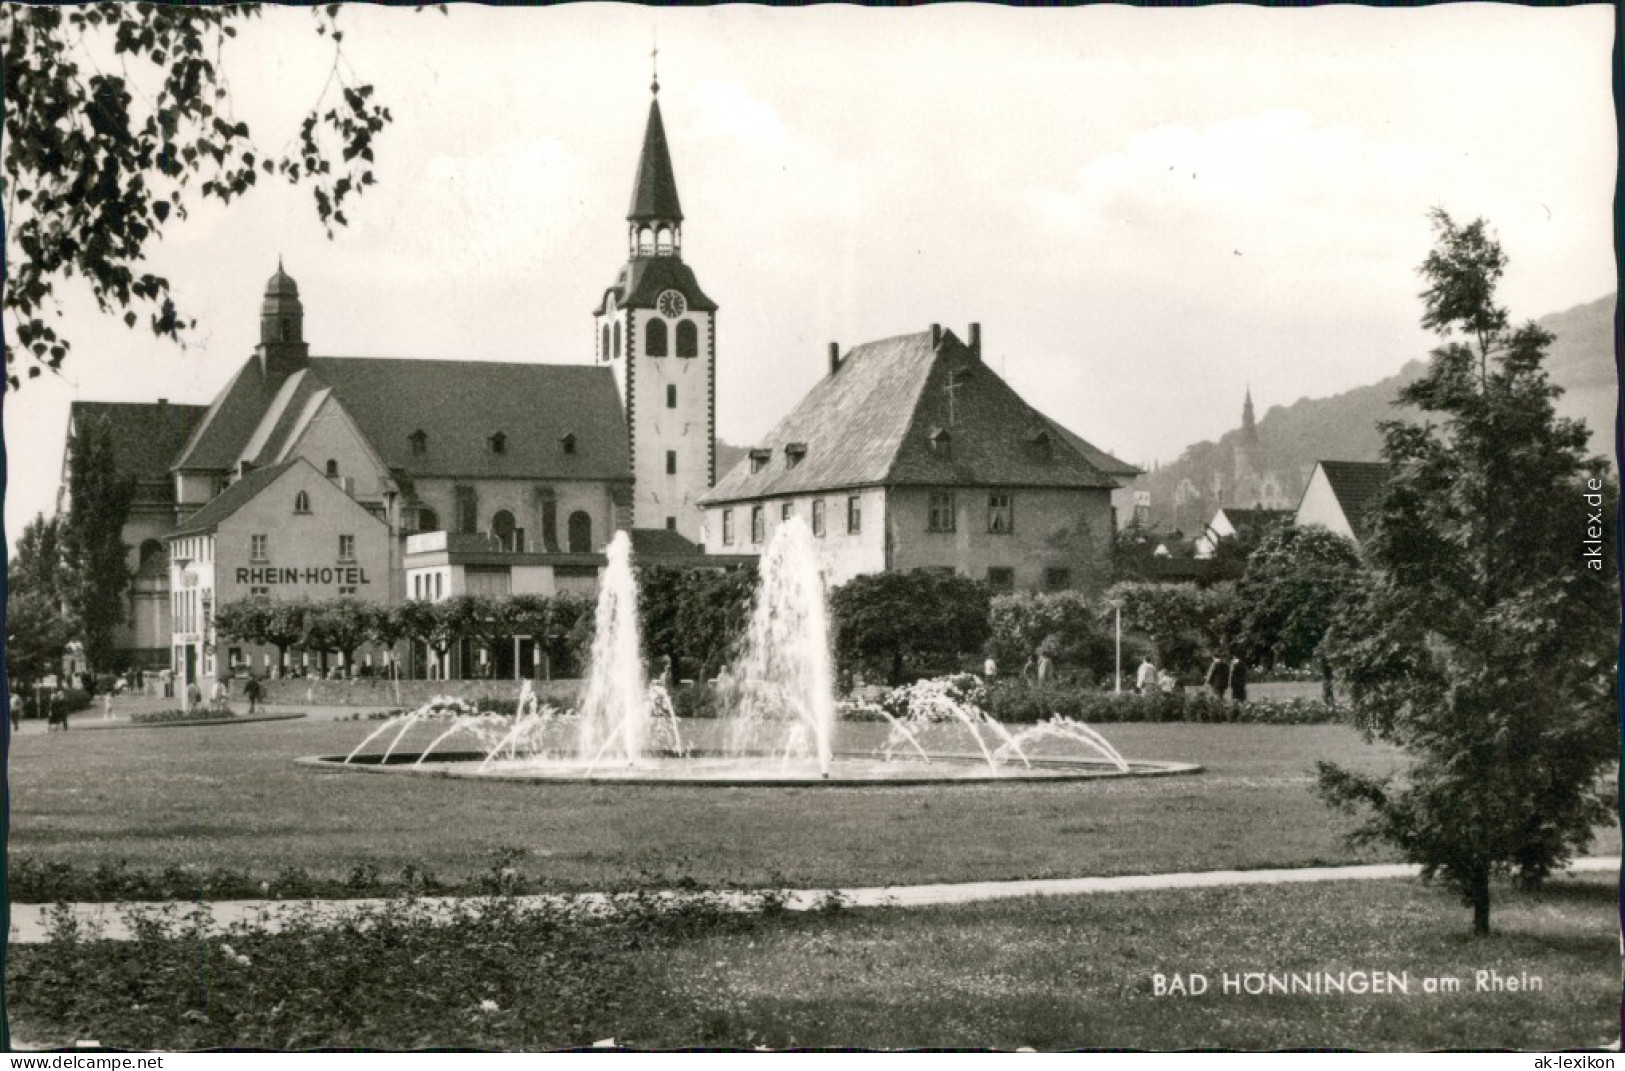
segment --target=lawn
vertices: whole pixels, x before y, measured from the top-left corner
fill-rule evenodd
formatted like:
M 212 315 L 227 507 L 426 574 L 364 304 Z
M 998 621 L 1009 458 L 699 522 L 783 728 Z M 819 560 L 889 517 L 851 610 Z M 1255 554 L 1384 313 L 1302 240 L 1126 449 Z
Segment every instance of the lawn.
M 1614 882 L 1592 876 L 1556 879 L 1538 894 L 1496 889 L 1495 935 L 1478 941 L 1467 936 L 1469 913 L 1453 896 L 1413 881 L 1109 894 L 922 909 L 739 914 L 696 905 L 675 913 L 631 897 L 611 919 L 555 908 L 530 915 L 501 900 L 470 907 L 450 925 L 427 926 L 404 901 L 362 924 L 271 935 L 241 932 L 202 941 L 152 926 L 135 946 L 80 940 L 65 932 L 55 944 L 14 949 L 8 969 L 8 1006 L 14 1038 L 40 1046 L 88 1038 L 122 1048 L 317 1047 L 537 1049 L 585 1045 L 606 1037 L 637 1048 L 740 1047 L 1237 1048 L 1339 1047 L 1377 1049 L 1590 1047 L 1618 1036 L 1618 976 Z M 1225 993 L 1225 975 L 1347 975 L 1348 993 Z M 1206 975 L 1211 988 L 1201 996 L 1157 995 L 1155 978 Z M 1478 971 L 1539 980 L 1539 991 L 1478 991 Z M 1402 979 L 1406 992 L 1353 992 L 1372 973 Z M 1458 980 L 1457 992 L 1428 992 L 1428 978 Z
M 544 888 L 579 889 L 664 884 L 687 878 L 706 885 L 851 886 L 1347 863 L 1392 860 L 1382 850 L 1352 850 L 1341 839 L 1353 821 L 1326 809 L 1313 794 L 1313 763 L 1322 757 L 1373 771 L 1395 768 L 1396 752 L 1366 745 L 1347 727 L 1150 724 L 1107 725 L 1106 734 L 1127 757 L 1198 761 L 1206 772 L 1182 777 L 1073 783 L 850 788 L 710 788 L 492 783 L 311 769 L 294 764 L 297 755 L 345 753 L 378 723 L 293 721 L 213 728 L 30 735 L 14 739 L 10 759 L 11 862 L 69 863 L 81 870 L 122 861 L 143 871 L 175 866 L 233 869 L 259 881 L 297 867 L 318 881 L 341 882 L 360 865 L 390 876 L 411 865 L 455 886 L 489 870 L 499 857 Z M 877 737 L 879 726 L 843 725 L 849 745 Z M 1617 830 L 1600 830 L 1593 852 L 1618 851 Z

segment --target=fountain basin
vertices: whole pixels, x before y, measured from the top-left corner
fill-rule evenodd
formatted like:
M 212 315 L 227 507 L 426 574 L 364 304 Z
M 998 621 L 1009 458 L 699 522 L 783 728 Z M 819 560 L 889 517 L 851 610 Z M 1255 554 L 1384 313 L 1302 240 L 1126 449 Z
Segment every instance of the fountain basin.
M 1106 761 L 1087 758 L 1032 758 L 1030 767 L 1014 761 L 992 768 L 981 754 L 932 753 L 931 761 L 886 759 L 867 754 L 835 753 L 827 777 L 821 775 L 815 760 L 784 760 L 772 755 L 726 755 L 719 752 L 692 752 L 686 757 L 646 757 L 633 762 L 587 764 L 572 758 L 531 758 L 485 762 L 485 753 L 438 751 L 419 763 L 420 754 L 396 752 L 383 763 L 379 754 L 356 755 L 347 763 L 344 756 L 310 756 L 296 760 L 304 766 L 367 773 L 559 784 L 642 783 L 710 787 L 785 786 L 853 787 L 883 785 L 903 786 L 1021 782 L 1069 782 L 1112 778 L 1169 776 L 1198 773 L 1203 767 L 1193 763 L 1129 760 L 1127 772 Z

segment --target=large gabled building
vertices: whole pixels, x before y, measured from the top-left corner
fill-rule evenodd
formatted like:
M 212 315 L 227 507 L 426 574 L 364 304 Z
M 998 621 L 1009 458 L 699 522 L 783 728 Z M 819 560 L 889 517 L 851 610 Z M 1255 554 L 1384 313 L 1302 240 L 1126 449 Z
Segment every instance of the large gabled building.
M 1114 529 L 1111 495 L 1119 483 L 1102 468 L 1131 469 L 1059 427 L 1025 402 L 982 360 L 980 326 L 973 323 L 965 341 L 936 324 L 926 331 L 859 345 L 843 355 L 831 344 L 828 373 L 790 414 L 706 496 L 706 549 L 714 553 L 759 552 L 779 525 L 798 515 L 811 527 L 832 585 L 864 573 L 934 568 L 985 581 L 997 590 L 1051 590 L 1099 586 L 1108 581 Z

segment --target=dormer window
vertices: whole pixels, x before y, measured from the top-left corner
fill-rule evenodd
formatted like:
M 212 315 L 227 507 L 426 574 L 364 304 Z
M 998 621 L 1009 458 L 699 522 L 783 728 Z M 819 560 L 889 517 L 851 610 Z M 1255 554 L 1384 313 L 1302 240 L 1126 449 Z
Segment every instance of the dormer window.
M 806 456 L 807 448 L 806 444 L 798 442 L 787 444 L 784 448 L 787 468 L 796 468 Z
M 1048 432 L 1043 430 L 1038 430 L 1029 435 L 1026 440 L 1027 451 L 1032 459 L 1041 462 L 1049 462 L 1053 456 L 1053 442 Z
M 506 453 L 506 438 L 505 434 L 499 431 L 490 436 L 488 441 L 491 454 L 499 455 Z
M 572 433 L 568 433 L 561 438 L 560 442 L 563 453 L 570 455 L 574 455 L 577 451 L 577 437 Z
M 929 440 L 933 454 L 944 459 L 952 459 L 953 436 L 947 429 L 937 428 L 930 433 Z
M 750 472 L 754 474 L 763 470 L 771 459 L 771 451 L 764 448 L 756 448 L 749 451 Z
M 409 437 L 409 443 L 410 451 L 413 456 L 423 456 L 427 449 L 427 434 L 420 429 L 413 432 Z
M 338 462 L 334 459 L 328 459 L 325 464 L 325 474 L 330 480 L 339 477 L 339 469 Z

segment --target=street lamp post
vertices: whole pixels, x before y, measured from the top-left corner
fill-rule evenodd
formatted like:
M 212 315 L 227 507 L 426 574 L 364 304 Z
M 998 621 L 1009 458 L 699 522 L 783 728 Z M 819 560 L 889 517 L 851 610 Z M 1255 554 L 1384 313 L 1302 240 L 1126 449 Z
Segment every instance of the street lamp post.
M 1115 666 L 1114 673 L 1114 693 L 1120 694 L 1122 674 L 1121 669 L 1121 602 L 1113 600 L 1110 604 L 1114 611 Z

